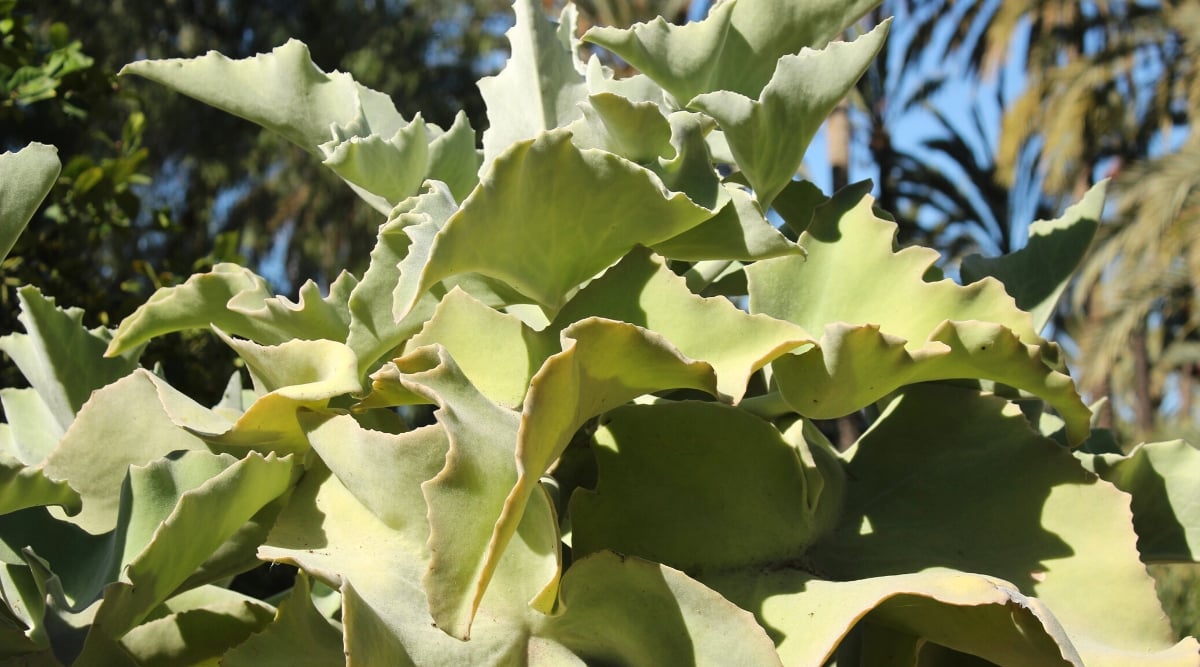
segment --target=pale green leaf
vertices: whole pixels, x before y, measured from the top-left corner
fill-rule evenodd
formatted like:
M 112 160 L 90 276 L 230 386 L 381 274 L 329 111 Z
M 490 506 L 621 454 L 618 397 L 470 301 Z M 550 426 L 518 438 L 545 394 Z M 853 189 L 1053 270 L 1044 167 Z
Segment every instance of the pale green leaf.
M 879 0 L 818 0 L 807 2 L 792 2 L 788 0 L 729 0 L 716 5 L 703 21 L 676 27 L 660 17 L 649 23 L 636 25 L 631 28 L 598 27 L 590 29 L 583 39 L 612 51 L 666 89 L 680 105 L 686 106 L 698 94 L 727 90 L 755 99 L 770 80 L 779 57 L 799 53 L 803 47 L 820 48 L 877 4 Z
M 350 184 L 372 206 L 385 215 L 397 204 L 417 192 L 424 178 L 429 161 L 430 134 L 420 114 L 390 137 L 371 133 L 370 128 L 356 122 L 346 127 L 336 125 L 332 128 L 333 138 L 319 146 L 324 164 Z
M 1103 207 L 1107 183 L 1103 182 L 1096 185 L 1076 204 L 1068 208 L 1062 217 L 1055 220 L 1040 220 L 1030 224 L 1028 245 L 1010 254 L 995 258 L 985 258 L 975 254 L 965 258 L 960 271 L 964 282 L 972 282 L 990 275 L 1001 281 L 1020 307 L 1033 315 L 1035 328 L 1040 331 L 1049 322 L 1062 295 L 1075 271 L 1080 265 L 1096 233 Z
M 490 399 L 506 407 L 515 408 L 521 404 L 530 380 L 545 360 L 559 349 L 553 327 L 548 335 L 533 330 L 517 318 L 490 308 L 456 287 L 440 301 L 432 317 L 417 335 L 407 341 L 406 350 L 414 350 L 424 345 L 439 344 L 446 348 L 468 380 Z
M 1020 341 L 1012 331 L 998 324 L 974 321 L 943 323 L 931 332 L 924 347 L 910 351 L 907 341 L 887 334 L 875 325 L 852 326 L 829 324 L 815 348 L 796 355 L 782 356 L 774 361 L 775 379 L 785 399 L 800 415 L 820 419 L 837 418 L 872 404 L 898 388 L 924 381 L 959 379 L 986 379 L 1032 393 L 1056 408 L 1065 420 L 1068 443 L 1078 446 L 1089 434 L 1091 413 L 1078 394 L 1070 377 L 1049 367 L 1044 361 L 1044 347 Z
M 534 138 L 545 131 L 564 126 L 581 117 L 579 105 L 585 101 L 587 93 L 583 75 L 576 69 L 575 57 L 556 32 L 555 27 L 547 18 L 540 3 L 530 0 L 514 0 L 515 24 L 506 34 L 510 45 L 510 57 L 499 74 L 481 79 L 477 84 L 486 106 L 489 125 L 483 136 L 484 170 L 488 172 L 490 164 L 513 144 Z
M 476 135 L 465 113 L 460 111 L 449 129 L 429 143 L 429 169 L 428 178 L 442 181 L 449 189 L 454 199 L 460 201 L 466 198 L 478 183 L 478 173 L 482 164 L 482 155 L 476 147 Z
M 310 578 L 303 572 L 299 572 L 289 596 L 279 605 L 273 621 L 221 657 L 221 667 L 267 667 L 276 665 L 280 667 L 323 667 L 345 663 L 342 635 L 313 605 Z
M 252 448 L 262 452 L 272 451 L 282 454 L 307 451 L 309 444 L 298 421 L 297 412 L 302 409 L 323 409 L 336 397 L 359 392 L 362 388 L 358 373 L 358 360 L 353 351 L 344 344 L 328 340 L 292 340 L 273 346 L 261 346 L 249 341 L 230 338 L 218 330 L 222 337 L 246 363 L 260 395 L 235 422 L 232 428 L 220 431 L 206 431 L 199 428 L 188 428 L 209 442 L 230 446 Z
M 979 320 L 1002 324 L 1015 332 L 1023 342 L 1041 344 L 1029 313 L 1022 312 L 996 279 L 985 279 L 964 287 L 945 279 L 929 283 L 923 278 L 939 258 L 935 251 L 917 246 L 893 251 L 896 226 L 873 215 L 871 197 L 858 198 L 858 191 L 845 190 L 816 212 L 813 220 L 798 242 L 807 252 L 807 257 L 784 257 L 758 262 L 748 267 L 751 311 L 794 322 L 811 332 L 823 332 L 827 324 L 878 325 L 883 333 L 904 338 L 907 350 L 922 349 L 932 332 L 948 320 Z
M 376 366 L 378 360 L 399 347 L 421 328 L 422 324 L 432 316 L 437 300 L 430 295 L 422 297 L 408 315 L 401 319 L 394 318 L 393 294 L 401 279 L 400 263 L 411 253 L 414 239 L 419 243 L 432 238 L 458 207 L 448 188 L 434 184 L 420 195 L 407 200 L 378 231 L 376 244 L 371 252 L 369 265 L 361 280 L 350 294 L 349 302 L 350 324 L 346 343 L 359 357 L 359 371 L 364 373 Z
M 748 315 L 723 298 L 702 298 L 691 293 L 682 279 L 667 268 L 662 260 L 643 249 L 636 249 L 579 292 L 561 311 L 548 330 L 561 330 L 571 323 L 592 316 L 627 322 L 660 334 L 689 358 L 709 363 L 716 372 L 718 391 L 735 403 L 742 398 L 751 375 L 777 357 L 811 342 L 809 335 L 797 325 L 760 315 Z
M 561 613 L 551 618 L 539 635 L 548 637 L 567 647 L 584 664 L 725 666 L 737 664 L 763 666 L 782 664 L 769 637 L 751 615 L 675 569 L 635 558 L 603 551 L 575 561 L 562 580 Z M 536 663 L 548 665 L 566 664 L 559 659 Z
M 6 257 L 21 233 L 55 183 L 61 168 L 56 147 L 34 142 L 15 153 L 7 152 L 0 154 L 0 261 Z
M 797 558 L 816 539 L 815 522 L 809 504 L 806 473 L 796 452 L 771 424 L 736 408 L 714 403 L 683 402 L 654 405 L 624 406 L 608 412 L 592 446 L 600 476 L 595 490 L 578 490 L 571 499 L 572 545 L 575 556 L 605 549 L 638 556 L 683 570 L 703 580 L 704 574 L 731 568 L 752 570 Z
M 573 289 L 619 259 L 637 244 L 652 245 L 684 232 L 711 217 L 713 212 L 692 203 L 684 194 L 669 193 L 653 173 L 607 152 L 574 148 L 566 131 L 545 133 L 533 141 L 516 144 L 497 159 L 489 173 L 422 253 L 412 249 L 400 264 L 401 279 L 395 293 L 396 319 L 406 317 L 424 292 L 442 280 L 463 273 L 477 273 L 497 279 L 550 310 L 560 307 Z
M 317 413 L 301 414 L 301 422 L 316 453 L 350 493 L 388 527 L 410 538 L 410 549 L 423 554 L 429 534 L 426 503 L 420 484 L 435 476 L 444 466 L 449 444 L 446 432 L 440 425 L 430 425 L 397 435 L 364 429 L 352 416 Z
M 33 286 L 24 286 L 17 291 L 22 313 L 17 317 L 28 333 L 7 335 L 0 339 L 0 350 L 9 355 L 58 421 L 59 428 L 66 429 L 92 392 L 128 374 L 136 367 L 141 347 L 134 345 L 126 346 L 124 356 L 104 359 L 104 350 L 108 344 L 108 332 L 104 330 L 89 331 L 82 326 L 83 311 L 75 308 L 62 309 Z
M 781 57 L 770 81 L 755 100 L 735 92 L 719 91 L 696 96 L 687 106 L 692 109 L 702 111 L 715 119 L 723 130 L 734 158 L 753 189 L 757 200 L 764 209 L 769 207 L 777 195 L 792 179 L 800 167 L 809 143 L 834 106 L 851 90 L 880 50 L 888 33 L 889 22 L 885 22 L 853 42 L 833 43 L 818 51 L 806 49 L 795 55 Z
M 1024 595 L 1005 580 L 933 567 L 927 571 L 840 581 L 824 581 L 801 569 L 783 568 L 751 577 L 748 573 L 724 579 L 717 585 L 729 598 L 745 607 L 752 608 L 777 639 L 779 653 L 786 665 L 824 665 L 851 629 L 858 623 L 861 632 L 884 627 L 920 643 L 935 642 L 992 661 L 985 664 L 1016 665 L 1084 665 L 1066 634 L 1041 601 Z M 879 651 L 878 637 L 865 633 L 863 651 Z M 858 664 L 873 665 L 883 664 L 879 653 L 868 652 Z M 902 661 L 894 664 L 926 664 Z
M 337 479 L 317 467 L 310 468 L 259 554 L 267 559 L 296 564 L 313 576 L 340 588 L 343 598 L 342 620 L 350 664 L 379 665 L 469 665 L 506 664 L 522 653 L 528 632 L 528 615 L 534 613 L 523 603 L 515 607 L 503 599 L 494 613 L 481 615 L 467 643 L 450 636 L 434 623 L 422 579 L 429 564 L 423 550 L 415 551 L 413 537 L 389 527 L 359 502 Z M 505 560 L 532 557 L 512 549 Z M 502 594 L 498 592 L 485 598 L 485 607 Z M 498 576 L 506 577 L 509 568 L 501 567 Z M 525 589 L 523 582 L 511 582 Z
M 1186 442 L 1177 441 L 1138 445 L 1128 455 L 1075 453 L 1084 466 L 1115 486 L 1131 495 L 1134 527 L 1138 535 L 1138 548 L 1144 562 L 1171 561 L 1200 561 L 1200 494 L 1195 481 L 1200 477 L 1200 451 Z
M 230 334 L 245 337 L 263 344 L 280 343 L 294 338 L 345 341 L 348 335 L 350 316 L 347 303 L 358 282 L 349 273 L 341 273 L 331 286 L 328 296 L 322 298 L 318 285 L 308 280 L 299 289 L 299 303 L 272 294 L 265 280 L 248 269 L 232 264 L 220 263 L 208 273 L 194 275 L 181 285 L 159 289 L 149 300 L 121 322 L 108 349 L 108 355 L 117 354 L 165 333 L 216 326 Z
M 118 583 L 106 587 L 90 634 L 116 638 L 122 636 L 139 623 L 158 605 L 167 599 L 188 576 L 260 509 L 285 492 L 292 482 L 292 460 L 251 453 L 241 460 L 205 452 L 188 452 L 175 459 L 164 459 L 145 467 L 132 469 L 130 483 L 132 507 L 126 534 L 124 566 Z
M 676 153 L 671 144 L 672 134 L 671 125 L 658 105 L 652 102 L 638 102 L 614 93 L 602 92 L 590 95 L 581 107 L 583 117 L 567 126 L 572 135 L 572 141 L 579 149 L 592 148 L 604 150 L 645 166 L 653 165 L 659 158 L 671 158 Z
M 227 589 L 211 586 L 207 586 L 182 593 L 168 600 L 155 612 L 168 611 L 166 615 L 154 618 L 134 628 L 120 640 L 121 647 L 143 667 L 177 667 L 181 665 L 203 665 L 220 658 L 225 661 L 229 649 L 240 644 L 253 634 L 263 629 L 272 620 L 273 611 L 269 605 Z
M 181 423 L 204 430 L 225 431 L 231 426 L 144 369 L 138 371 L 94 393 L 65 434 L 59 446 L 48 458 L 42 468 L 48 478 L 68 482 L 83 499 L 82 511 L 68 520 L 93 534 L 105 533 L 114 529 L 117 519 L 122 482 L 130 465 L 145 465 L 177 450 L 206 450 L 203 440 L 177 425 Z
M 34 388 L 17 389 L 6 388 L 0 390 L 0 403 L 8 420 L 8 443 L 0 451 L 28 466 L 37 465 L 43 462 L 58 443 L 65 431 L 65 427 L 59 421 L 46 403 Z
M 505 554 L 517 574 L 496 593 L 515 607 L 536 601 L 541 607 L 551 605 L 558 576 L 557 524 L 544 493 L 537 493 L 535 499 L 507 517 L 503 515 L 506 499 L 518 481 L 516 450 L 521 414 L 492 402 L 466 379 L 445 349 L 434 346 L 417 349 L 387 365 L 373 376 L 373 393 L 411 392 L 439 406 L 435 416 L 450 440 L 444 468 L 422 486 L 428 508 L 430 563 L 424 581 L 432 616 L 446 633 L 465 639 L 470 636 L 472 620 Z M 508 549 L 509 541 L 527 548 Z M 498 538 L 493 534 L 506 529 L 508 534 Z
M 909 388 L 889 407 L 849 454 L 845 506 L 839 526 L 807 552 L 813 570 L 838 581 L 911 573 L 937 566 L 996 577 L 1011 583 L 1023 595 L 1040 600 L 1059 622 L 1086 665 L 1193 664 L 1200 645 L 1191 639 L 1177 644 L 1155 593 L 1154 584 L 1139 559 L 1128 496 L 1087 472 L 1067 449 L 1033 431 L 1017 406 L 958 387 L 924 385 Z
M 43 471 L 6 456 L 0 456 L 0 515 L 35 506 L 58 505 L 69 514 L 76 514 L 81 509 L 81 497 L 68 483 L 48 478 Z
M 803 254 L 803 249 L 791 242 L 767 220 L 759 204 L 748 194 L 735 186 L 723 186 L 728 195 L 728 200 L 716 216 L 694 228 L 666 241 L 652 246 L 655 252 L 669 258 L 691 261 L 716 260 L 733 260 L 748 261 Z
M 272 130 L 308 151 L 317 154 L 318 147 L 332 138 L 330 125 L 346 126 L 357 120 L 364 121 L 375 135 L 392 136 L 406 123 L 385 94 L 369 90 L 354 82 L 350 75 L 341 72 L 325 73 L 313 63 L 307 46 L 295 39 L 267 53 L 236 61 L 214 52 L 192 59 L 142 60 L 125 66 L 120 74 L 133 74 L 154 81 L 186 95 Z

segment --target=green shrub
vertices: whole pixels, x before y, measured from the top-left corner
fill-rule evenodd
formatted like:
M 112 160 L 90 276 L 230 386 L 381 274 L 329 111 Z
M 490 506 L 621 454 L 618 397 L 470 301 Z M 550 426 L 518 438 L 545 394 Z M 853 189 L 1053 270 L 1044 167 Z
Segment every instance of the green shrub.
M 592 29 L 579 43 L 570 6 L 556 27 L 532 0 L 517 0 L 511 59 L 499 75 L 480 81 L 490 123 L 479 150 L 464 117 L 447 130 L 399 115 L 388 98 L 316 67 L 297 41 L 255 58 L 136 62 L 125 69 L 258 123 L 309 150 L 386 217 L 364 275 L 341 274 L 324 295 L 310 282 L 294 302 L 273 295 L 253 272 L 227 263 L 158 293 L 114 331 L 83 329 L 79 311 L 59 309 L 32 286 L 20 290 L 25 331 L 0 340 L 33 387 L 2 392 L 8 423 L 0 432 L 1 655 L 39 664 L 352 664 L 933 665 L 980 659 L 1003 665 L 1197 665 L 1200 643 L 1174 638 L 1144 562 L 1193 561 L 1200 540 L 1199 453 L 1181 441 L 1140 446 L 1127 455 L 1105 454 L 1056 346 L 1038 336 L 1093 236 L 1104 193 L 1097 188 L 1060 220 L 1035 223 L 1028 247 L 1010 256 L 971 263 L 968 286 L 942 279 L 934 250 L 893 248 L 895 226 L 876 213 L 862 185 L 827 196 L 794 177 L 812 134 L 880 50 L 887 23 L 849 43 L 827 43 L 873 3 L 728 0 L 698 25 Z M 136 360 L 152 337 L 209 327 L 244 360 L 252 385 L 235 373 L 220 405 L 203 407 Z M 5 162 L 4 230 L 19 229 L 45 189 L 16 187 L 56 170 L 46 149 L 32 149 Z M 230 590 L 230 578 L 268 561 L 300 568 L 292 590 L 263 601 Z M 813 423 L 869 408 L 878 417 L 850 450 L 837 452 Z M 643 73 L 619 81 L 597 60 L 578 57 L 594 46 L 609 50 Z

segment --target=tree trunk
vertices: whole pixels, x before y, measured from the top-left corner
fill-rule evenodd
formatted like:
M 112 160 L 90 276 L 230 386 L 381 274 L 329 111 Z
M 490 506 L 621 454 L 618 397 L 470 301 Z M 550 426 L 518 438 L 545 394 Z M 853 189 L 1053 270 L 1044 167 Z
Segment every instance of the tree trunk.
M 1138 433 L 1138 437 L 1146 437 L 1153 431 L 1155 424 L 1155 407 L 1150 384 L 1150 374 L 1146 332 L 1144 325 L 1135 332 L 1130 341 L 1134 356 L 1134 367 L 1135 423 Z

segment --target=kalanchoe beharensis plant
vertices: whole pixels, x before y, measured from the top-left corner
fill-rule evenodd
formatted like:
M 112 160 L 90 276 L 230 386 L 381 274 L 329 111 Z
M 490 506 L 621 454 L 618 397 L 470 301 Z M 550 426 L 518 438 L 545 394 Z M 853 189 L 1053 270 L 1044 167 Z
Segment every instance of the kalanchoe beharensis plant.
M 1008 256 L 966 262 L 963 286 L 940 276 L 932 249 L 894 249 L 895 226 L 876 213 L 863 185 L 827 196 L 794 176 L 816 128 L 881 49 L 887 23 L 850 42 L 830 41 L 873 6 L 871 0 L 727 0 L 700 23 L 577 30 L 571 6 L 552 24 L 533 0 L 516 0 L 511 57 L 501 73 L 480 82 L 490 121 L 480 149 L 464 116 L 447 129 L 399 115 L 388 97 L 316 67 L 300 42 L 239 62 L 219 56 L 133 63 L 125 70 L 246 118 L 305 147 L 386 217 L 366 272 L 339 276 L 324 295 L 310 282 L 289 302 L 248 269 L 226 264 L 158 293 L 114 331 L 83 329 L 79 311 L 59 308 L 32 286 L 21 290 L 23 332 L 0 340 L 32 387 L 0 392 L 9 423 L 0 430 L 0 656 L 38 664 L 116 665 L 261 664 L 454 665 L 943 665 L 1198 665 L 1198 642 L 1173 637 L 1144 563 L 1194 560 L 1200 549 L 1200 453 L 1180 441 L 1106 454 L 1056 347 L 1039 336 L 1096 229 L 1104 193 L 1097 188 L 1059 220 L 1034 223 L 1027 248 Z M 204 407 L 137 362 L 140 349 L 156 335 L 209 327 L 242 357 L 252 385 L 235 373 L 220 404 Z M 1 159 L 3 237 L 22 227 L 58 170 L 52 153 L 42 147 Z M 298 566 L 294 588 L 268 601 L 230 591 L 231 577 L 266 562 Z M 834 450 L 813 423 L 868 408 L 877 418 L 849 451 Z M 604 48 L 641 72 L 619 80 L 592 53 Z M 433 423 L 409 423 L 415 406 L 432 406 Z

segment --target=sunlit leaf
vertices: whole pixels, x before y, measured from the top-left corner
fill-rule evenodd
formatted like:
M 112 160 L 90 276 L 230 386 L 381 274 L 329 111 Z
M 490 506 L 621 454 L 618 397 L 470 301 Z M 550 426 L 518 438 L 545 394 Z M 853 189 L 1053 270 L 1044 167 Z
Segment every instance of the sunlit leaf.
M 1076 204 L 1068 208 L 1062 217 L 1055 220 L 1040 220 L 1030 224 L 1028 244 L 1014 253 L 996 258 L 989 258 L 973 255 L 964 259 L 961 269 L 963 280 L 970 283 L 990 275 L 1001 281 L 1020 307 L 1033 315 L 1035 329 L 1042 330 L 1050 320 L 1061 296 L 1089 248 L 1098 227 L 1107 188 L 1104 182 L 1095 186 Z
M 770 79 L 778 59 L 786 55 L 799 53 L 803 47 L 819 48 L 839 35 L 843 29 L 878 4 L 878 0 L 823 0 L 795 3 L 784 0 L 730 0 L 716 5 L 703 21 L 676 27 L 662 18 L 627 29 L 597 27 L 590 30 L 583 39 L 612 51 L 665 88 L 680 105 L 687 105 L 696 95 L 725 89 L 755 99 Z
M 690 109 L 702 111 L 717 120 L 737 162 L 763 208 L 767 208 L 798 171 L 809 143 L 829 113 L 855 84 L 881 49 L 890 24 L 886 22 L 851 43 L 833 43 L 818 51 L 807 50 L 781 57 L 773 75 L 756 99 L 725 90 L 698 95 L 687 104 Z
M 1200 474 L 1200 451 L 1182 440 L 1138 445 L 1128 455 L 1075 453 L 1084 466 L 1115 486 L 1131 495 L 1134 527 L 1138 535 L 1138 548 L 1144 561 L 1200 561 L 1200 499 L 1194 482 Z

